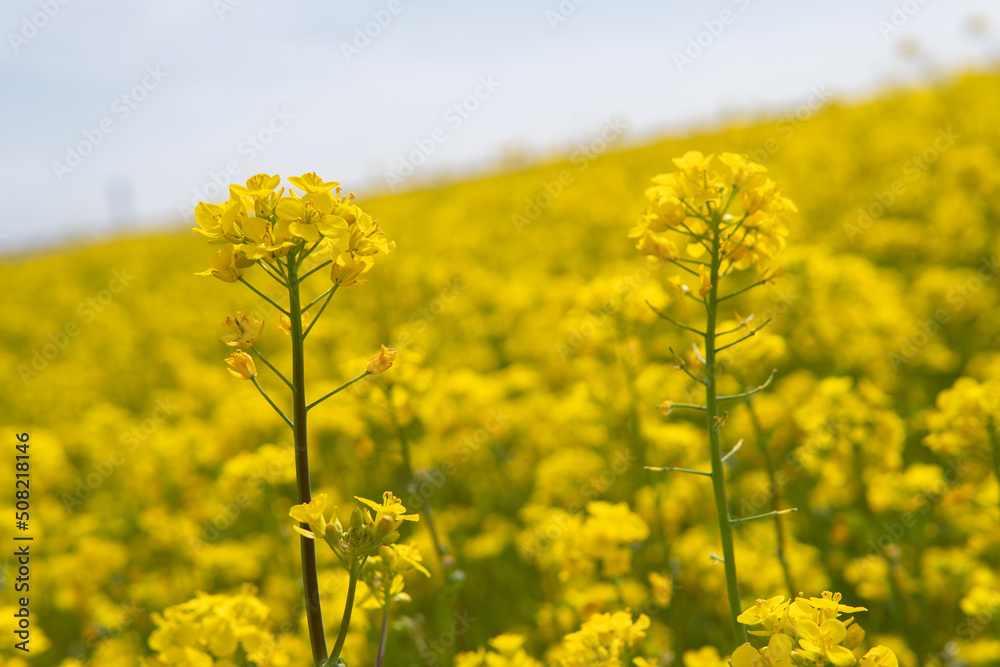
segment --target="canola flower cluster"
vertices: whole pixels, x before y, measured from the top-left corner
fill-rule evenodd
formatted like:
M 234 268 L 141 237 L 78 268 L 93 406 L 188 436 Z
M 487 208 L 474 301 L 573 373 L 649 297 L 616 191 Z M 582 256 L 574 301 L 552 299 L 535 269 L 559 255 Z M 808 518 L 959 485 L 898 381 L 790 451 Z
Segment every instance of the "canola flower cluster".
M 997 454 L 1000 310 L 996 286 L 1000 248 L 1000 126 L 991 121 L 1000 103 L 1000 75 L 994 70 L 819 111 L 793 128 L 762 122 L 365 202 L 363 210 L 389 224 L 399 248 L 374 272 L 361 269 L 364 290 L 339 289 L 336 306 L 309 333 L 306 354 L 310 398 L 332 392 L 363 370 L 380 368 L 308 414 L 314 498 L 326 493 L 326 537 L 351 530 L 349 506 L 393 488 L 408 514 L 422 514 L 393 544 L 375 546 L 358 577 L 355 610 L 341 656 L 350 666 L 374 664 L 381 631 L 381 601 L 393 602 L 386 652 L 391 665 L 556 665 L 571 658 L 692 667 L 847 656 L 862 664 L 889 664 L 885 646 L 903 667 L 943 664 L 993 665 L 1000 661 L 1000 547 Z M 11 433 L 26 431 L 45 454 L 32 459 L 32 534 L 41 546 L 32 569 L 32 665 L 133 667 L 177 657 L 203 664 L 245 663 L 255 637 L 274 638 L 273 664 L 309 664 L 310 642 L 303 610 L 299 538 L 288 510 L 299 504 L 290 430 L 261 399 L 243 367 L 226 366 L 207 333 L 229 312 L 224 349 L 251 357 L 252 374 L 286 413 L 290 404 L 254 346 L 286 376 L 287 333 L 313 324 L 327 290 L 352 282 L 347 269 L 383 256 L 361 242 L 368 219 L 353 210 L 359 237 L 335 187 L 318 199 L 291 181 L 303 216 L 256 210 L 281 190 L 203 207 L 198 223 L 225 251 L 211 269 L 257 286 L 263 296 L 205 277 L 204 236 L 166 233 L 4 259 L 0 272 L 11 285 L 0 324 L 0 362 L 10 390 L 0 393 L 0 414 Z M 716 356 L 718 395 L 738 395 L 778 371 L 765 391 L 724 405 L 723 455 L 743 443 L 724 463 L 732 521 L 794 508 L 798 512 L 731 524 L 742 614 L 779 595 L 788 600 L 779 634 L 734 643 L 713 483 L 700 475 L 643 470 L 647 466 L 712 470 L 704 414 L 662 404 L 699 403 L 705 388 L 678 368 L 701 376 L 705 351 L 691 332 L 673 330 L 655 311 L 696 328 L 703 325 L 701 257 L 671 212 L 669 191 L 643 195 L 652 178 L 695 149 L 726 186 L 726 152 L 762 165 L 797 208 L 731 239 L 751 238 L 721 286 L 742 289 L 783 267 L 786 274 L 721 304 L 716 328 L 754 336 Z M 227 655 L 217 654 L 197 609 L 234 610 L 247 582 L 265 614 L 229 625 L 249 638 Z M 284 287 L 267 275 L 288 241 L 314 252 L 305 260 L 317 283 L 303 287 L 304 317 L 290 319 Z M 332 645 L 350 576 L 324 539 L 317 540 L 318 588 Z M 864 606 L 865 637 L 854 647 L 855 611 L 814 622 L 820 634 L 792 627 L 787 619 L 825 590 L 839 590 L 848 605 Z M 573 177 L 530 225 L 518 230 L 510 221 L 565 171 Z M 719 243 L 746 212 L 739 190 L 720 229 Z M 620 613 L 641 626 L 629 646 L 613 620 Z M 0 647 L 2 665 L 29 664 L 9 647 Z M 440 549 L 423 514 L 432 507 Z M 12 479 L 13 461 L 0 457 L 0 470 Z M 567 643 L 593 620 L 593 635 Z M 647 229 L 628 241 L 636 217 Z M 2 606 L 5 633 L 15 609 Z M 371 360 L 380 341 L 392 352 Z M 657 251 L 637 259 L 635 244 Z M 404 569 L 401 590 L 391 568 Z

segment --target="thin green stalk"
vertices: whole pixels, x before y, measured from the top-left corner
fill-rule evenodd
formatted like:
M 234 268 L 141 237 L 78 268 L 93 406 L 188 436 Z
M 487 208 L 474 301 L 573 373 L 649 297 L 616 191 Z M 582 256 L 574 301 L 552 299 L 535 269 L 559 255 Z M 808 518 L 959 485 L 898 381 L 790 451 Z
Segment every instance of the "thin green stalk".
M 316 324 L 339 287 L 339 285 L 333 285 L 335 286 L 328 291 L 328 295 L 319 311 L 312 320 L 310 324 L 303 334 L 304 339 L 311 331 Z
M 782 503 L 782 494 L 777 478 L 777 472 L 768 446 L 771 435 L 765 434 L 751 402 L 748 402 L 748 409 L 757 434 L 758 447 L 764 458 L 773 494 L 773 507 L 778 511 Z M 797 593 L 786 554 L 786 541 L 784 525 L 780 514 L 774 514 L 775 529 L 777 546 L 776 555 L 782 568 L 786 585 L 788 589 L 790 599 L 794 599 Z
M 292 342 L 293 425 L 298 504 L 310 503 L 311 497 L 307 434 L 307 412 L 305 396 L 304 342 L 298 273 L 298 259 L 290 254 L 288 264 L 290 334 Z M 303 583 L 306 600 L 306 613 L 314 663 L 318 665 L 326 661 L 327 654 L 317 573 L 317 565 L 314 540 L 300 536 L 300 543 Z M 301 524 L 301 528 L 308 529 L 307 524 Z
M 734 639 L 738 645 L 747 641 L 746 629 L 736 618 L 743 612 L 739 593 L 732 526 L 728 502 L 720 436 L 716 357 L 716 332 L 721 241 L 718 229 L 721 213 L 716 213 L 712 218 L 713 236 L 710 273 L 711 285 L 707 301 L 707 321 L 704 335 L 706 375 L 706 421 L 709 437 L 713 490 L 721 537 L 729 606 Z
M 294 429 L 294 424 L 289 419 L 266 393 L 260 385 L 255 376 L 251 380 L 260 393 L 276 412 L 286 423 L 290 427 Z
M 320 398 L 307 405 L 305 409 L 308 411 L 325 400 L 329 398 L 369 375 L 370 374 L 366 369 L 366 371 Z
M 334 646 L 331 655 L 333 661 L 340 657 L 348 631 L 352 615 L 358 578 L 358 574 L 361 568 L 360 564 L 355 568 L 349 569 L 349 587 L 340 629 Z
M 292 383 L 281 373 L 267 359 L 254 344 L 250 344 L 253 350 L 269 369 L 277 375 L 289 388 L 294 390 Z
M 387 581 L 385 588 L 385 605 L 383 609 L 382 623 L 375 667 L 382 667 L 386 647 L 388 630 L 389 612 L 392 575 L 386 577 Z
M 266 295 L 256 288 L 242 277 L 241 276 L 238 280 L 245 285 L 252 291 L 274 307 L 280 312 L 288 316 L 290 312 L 279 305 Z M 290 294 L 293 288 L 289 287 Z
M 419 481 L 416 476 L 411 461 L 409 441 L 404 429 L 398 418 L 397 412 L 391 398 L 391 385 L 385 387 L 385 389 L 390 418 L 399 438 L 405 468 L 411 484 L 415 487 L 419 487 Z M 424 515 L 432 538 L 439 563 L 443 570 L 446 569 L 444 560 L 446 549 L 439 538 L 436 528 L 429 500 L 423 503 L 420 510 Z
M 991 416 L 987 421 L 986 427 L 988 432 L 988 438 L 991 444 L 992 450 L 993 472 L 999 488 L 1000 488 L 1000 437 L 998 437 L 997 426 L 994 419 Z

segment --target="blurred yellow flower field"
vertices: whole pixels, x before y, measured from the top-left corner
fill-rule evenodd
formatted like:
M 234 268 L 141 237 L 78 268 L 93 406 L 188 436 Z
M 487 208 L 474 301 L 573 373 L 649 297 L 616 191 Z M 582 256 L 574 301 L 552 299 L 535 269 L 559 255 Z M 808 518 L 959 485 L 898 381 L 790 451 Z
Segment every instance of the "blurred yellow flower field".
M 0 457 L 5 479 L 15 479 L 17 434 L 30 433 L 31 606 L 31 661 L 5 642 L 0 665 L 39 666 L 312 665 L 299 540 L 314 542 L 326 640 L 351 667 L 374 664 L 386 615 L 386 666 L 625 666 L 880 665 L 1000 665 L 1000 123 L 1000 72 L 992 70 L 787 118 L 750 120 L 711 132 L 580 154 L 507 173 L 357 203 L 314 174 L 287 178 L 300 194 L 281 198 L 268 174 L 233 188 L 232 201 L 198 208 L 199 230 L 137 236 L 4 259 L 0 359 L 5 385 L 0 404 L 10 456 Z M 310 398 L 308 432 L 313 499 L 300 503 L 293 435 L 281 418 L 295 409 L 278 374 L 293 377 L 288 343 L 307 336 L 303 378 Z M 254 263 L 278 260 L 324 242 L 322 280 L 303 284 L 302 309 Z M 721 401 L 711 437 L 703 413 L 683 408 L 705 400 L 703 339 L 669 321 L 731 332 L 707 359 Z M 5 591 L 0 626 L 10 638 L 18 626 L 18 561 L 13 551 L 0 560 Z M 729 523 L 716 512 L 720 488 L 702 474 L 725 468 Z M 734 561 L 740 584 L 735 600 L 726 569 Z M 12 518 L 18 498 L 8 492 L 0 506 Z M 345 603 L 355 613 L 338 638 Z M 715 168 L 721 181 L 691 185 Z

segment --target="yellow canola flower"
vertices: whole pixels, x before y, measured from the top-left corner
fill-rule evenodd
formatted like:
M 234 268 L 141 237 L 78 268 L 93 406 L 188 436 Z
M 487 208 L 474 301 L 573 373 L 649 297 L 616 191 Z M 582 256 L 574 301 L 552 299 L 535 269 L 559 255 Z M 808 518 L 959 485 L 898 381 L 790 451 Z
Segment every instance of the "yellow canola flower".
M 260 336 L 264 325 L 263 321 L 257 319 L 247 311 L 237 311 L 235 318 L 227 317 L 222 326 L 228 331 L 219 341 L 230 347 L 238 347 L 244 349 L 251 347 Z
M 805 652 L 815 659 L 822 658 L 830 662 L 837 667 L 850 667 L 857 662 L 851 650 L 839 644 L 847 637 L 847 629 L 843 622 L 833 618 L 825 620 L 820 626 L 810 620 L 802 619 L 796 622 L 796 629 L 801 650 Z
M 226 359 L 226 363 L 230 366 L 227 370 L 230 374 L 239 379 L 248 380 L 256 376 L 256 369 L 252 358 L 240 349 L 231 354 L 229 358 Z
M 289 515 L 301 523 L 305 523 L 309 525 L 310 530 L 303 529 L 299 526 L 292 526 L 295 531 L 306 537 L 312 539 L 325 537 L 328 523 L 324 516 L 324 512 L 328 497 L 326 493 L 319 493 L 308 503 L 295 505 L 289 511 Z M 334 508 L 334 517 L 336 514 L 336 508 Z
M 383 344 L 379 353 L 369 361 L 366 367 L 366 371 L 372 375 L 376 375 L 381 374 L 388 370 L 393 364 L 398 354 L 394 348 L 389 348 Z
M 790 637 L 780 633 L 771 636 L 767 646 L 759 651 L 748 644 L 743 644 L 734 651 L 731 658 L 732 667 L 793 667 L 792 654 L 793 643 Z
M 394 496 L 392 492 L 386 491 L 383 495 L 382 504 L 367 499 L 355 496 L 357 500 L 376 511 L 373 523 L 382 530 L 383 520 L 387 521 L 386 525 L 391 525 L 391 530 L 384 530 L 383 535 L 391 532 L 399 528 L 403 521 L 419 521 L 419 515 L 415 514 L 405 515 L 406 510 L 400 499 Z
M 237 282 L 243 275 L 244 269 L 253 265 L 254 261 L 247 258 L 246 254 L 237 250 L 233 244 L 227 243 L 210 259 L 211 269 L 195 274 L 202 276 L 213 276 L 225 282 Z

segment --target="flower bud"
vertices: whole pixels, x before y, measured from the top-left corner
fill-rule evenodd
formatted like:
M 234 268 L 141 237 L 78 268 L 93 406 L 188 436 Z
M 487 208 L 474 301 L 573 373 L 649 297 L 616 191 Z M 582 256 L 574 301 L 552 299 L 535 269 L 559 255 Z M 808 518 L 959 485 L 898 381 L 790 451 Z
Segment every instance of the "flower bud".
M 369 374 L 376 375 L 383 373 L 391 367 L 397 356 L 397 350 L 382 345 L 380 353 L 371 359 L 367 365 L 366 369 Z
M 381 543 L 384 545 L 391 545 L 399 539 L 400 535 L 399 531 L 393 531 L 381 538 Z
M 240 379 L 248 380 L 256 376 L 256 369 L 252 358 L 240 349 L 231 354 L 229 358 L 226 359 L 226 363 L 230 366 L 227 370 L 233 376 Z
M 386 535 L 393 530 L 395 522 L 395 517 L 390 514 L 382 517 L 379 521 L 377 528 L 377 534 L 381 537 Z
M 351 527 L 354 531 L 361 531 L 363 524 L 363 520 L 361 511 L 356 507 L 352 512 L 350 521 Z
M 396 554 L 395 550 L 385 545 L 384 545 L 379 548 L 379 555 L 384 563 L 391 568 L 395 564 L 396 558 Z

